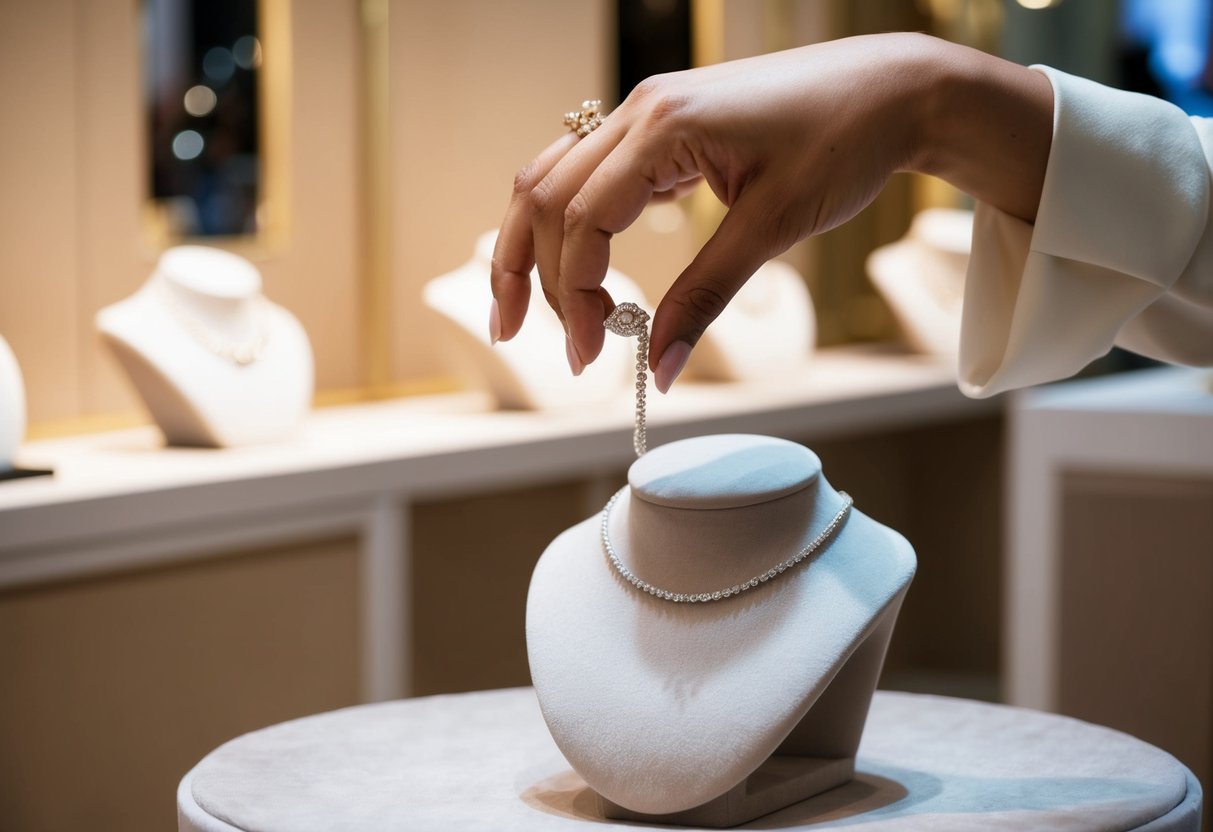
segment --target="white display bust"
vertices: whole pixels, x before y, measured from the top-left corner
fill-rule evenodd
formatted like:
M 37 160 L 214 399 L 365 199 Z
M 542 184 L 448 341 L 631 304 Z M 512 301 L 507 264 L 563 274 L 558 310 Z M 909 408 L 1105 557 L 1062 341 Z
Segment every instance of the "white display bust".
M 26 408 L 23 381 L 19 366 L 11 349 L 6 341 L 0 336 L 0 474 L 12 470 L 12 462 L 18 446 L 24 437 L 26 421 Z
M 816 344 L 816 319 L 812 299 L 801 275 L 791 266 L 779 260 L 772 260 L 762 265 L 741 288 L 715 321 L 707 329 L 692 352 L 685 373 L 686 378 L 726 381 L 745 381 L 783 377 L 798 372 L 810 359 Z
M 170 444 L 221 447 L 275 440 L 287 436 L 309 410 L 313 389 L 313 357 L 307 336 L 297 319 L 262 295 L 261 277 L 254 265 L 236 254 L 200 246 L 182 246 L 164 251 L 151 278 L 133 295 L 98 312 L 95 322 Z
M 537 272 L 531 275 L 531 297 L 524 328 L 511 340 L 492 345 L 488 334 L 488 312 L 491 259 L 497 232 L 484 233 L 477 241 L 472 259 L 454 271 L 428 281 L 423 293 L 425 304 L 437 314 L 447 354 L 457 370 L 473 384 L 487 387 L 503 409 L 555 409 L 586 406 L 617 399 L 621 392 L 632 389 L 635 348 L 625 339 L 607 336 L 600 357 L 574 379 L 565 358 L 563 327 L 545 301 Z M 611 268 L 603 284 L 614 299 L 640 301 L 643 297 L 637 284 Z
M 911 345 L 918 351 L 956 360 L 959 348 L 961 308 L 971 243 L 973 216 L 969 210 L 927 209 L 916 215 L 907 234 L 899 241 L 875 250 L 868 259 L 867 268 L 870 278 L 898 319 Z
M 597 515 L 563 533 L 546 550 L 534 570 L 527 607 L 527 642 L 533 682 L 552 736 L 574 769 L 605 799 L 611 816 L 730 826 L 851 779 L 855 752 L 895 618 L 915 569 L 915 556 L 905 539 L 854 508 L 831 539 L 797 567 L 741 595 L 709 604 L 674 604 L 640 592 L 613 570 L 603 552 Z M 655 448 L 631 466 L 628 489 L 610 514 L 609 533 L 622 562 L 651 584 L 682 593 L 710 592 L 745 580 L 796 554 L 830 522 L 844 502 L 822 474 L 818 457 L 800 445 L 768 437 L 729 435 L 690 439 Z M 792 770 L 787 788 L 763 791 L 758 780 L 744 783 L 762 765 L 770 783 Z

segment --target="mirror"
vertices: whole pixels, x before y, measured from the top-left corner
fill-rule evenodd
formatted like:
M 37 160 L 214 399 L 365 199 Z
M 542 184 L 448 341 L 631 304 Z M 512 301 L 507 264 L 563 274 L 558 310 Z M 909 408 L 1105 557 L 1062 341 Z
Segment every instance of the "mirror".
M 144 0 L 142 5 L 143 93 L 147 143 L 147 191 L 157 237 L 167 240 L 203 237 L 229 237 L 255 234 L 264 227 L 263 122 L 260 116 L 262 49 L 258 0 Z

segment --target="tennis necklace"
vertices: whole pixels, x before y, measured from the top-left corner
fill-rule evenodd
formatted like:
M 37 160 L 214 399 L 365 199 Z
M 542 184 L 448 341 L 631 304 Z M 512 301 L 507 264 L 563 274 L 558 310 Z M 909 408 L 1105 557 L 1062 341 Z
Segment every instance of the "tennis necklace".
M 844 504 L 831 520 L 813 540 L 791 557 L 744 581 L 719 590 L 695 593 L 679 593 L 653 585 L 638 576 L 622 562 L 611 541 L 609 527 L 612 509 L 630 486 L 624 486 L 611 497 L 602 511 L 600 531 L 604 553 L 615 570 L 635 588 L 662 600 L 674 603 L 709 603 L 734 597 L 764 584 L 798 565 L 809 557 L 829 539 L 844 521 L 854 503 L 847 492 L 839 492 Z M 633 446 L 638 458 L 647 451 L 646 396 L 648 353 L 649 346 L 648 313 L 633 302 L 618 304 L 604 322 L 604 327 L 616 335 L 637 338 L 636 382 L 636 398 Z

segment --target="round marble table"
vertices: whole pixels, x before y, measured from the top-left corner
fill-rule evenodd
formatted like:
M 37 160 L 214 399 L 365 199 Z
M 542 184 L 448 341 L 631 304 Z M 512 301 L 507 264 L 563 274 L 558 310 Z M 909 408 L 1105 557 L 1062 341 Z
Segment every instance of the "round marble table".
M 569 768 L 549 736 L 531 688 L 405 700 L 351 708 L 280 724 L 238 738 L 213 751 L 182 779 L 178 792 L 179 829 L 194 832 L 329 832 L 333 830 L 561 830 L 645 827 L 602 820 L 595 796 Z M 1057 715 L 951 698 L 882 692 L 875 695 L 857 762 L 855 781 L 745 825 L 741 828 L 908 830 L 1036 829 L 1198 831 L 1202 789 L 1189 771 L 1169 754 L 1125 734 Z

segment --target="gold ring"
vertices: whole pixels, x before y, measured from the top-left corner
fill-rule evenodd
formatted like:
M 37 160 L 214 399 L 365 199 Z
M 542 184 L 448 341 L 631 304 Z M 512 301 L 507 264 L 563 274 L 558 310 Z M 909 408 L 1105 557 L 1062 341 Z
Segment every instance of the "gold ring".
M 580 138 L 587 136 L 602 124 L 605 116 L 601 111 L 602 100 L 584 100 L 579 111 L 568 112 L 564 116 L 563 123 Z

